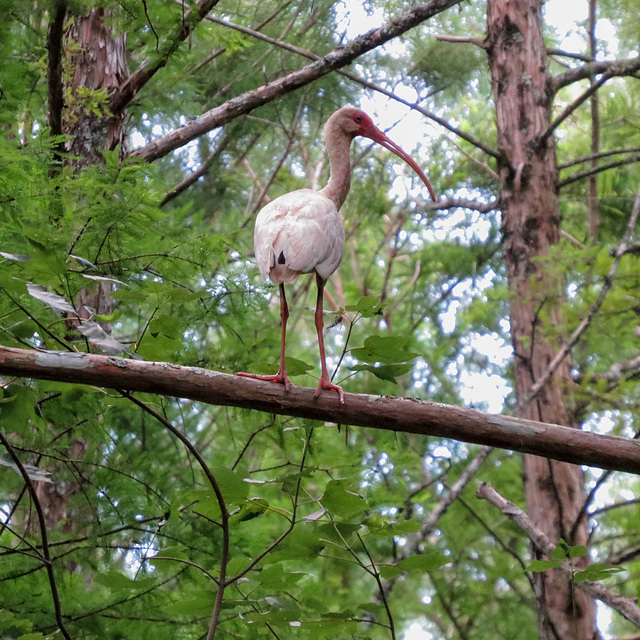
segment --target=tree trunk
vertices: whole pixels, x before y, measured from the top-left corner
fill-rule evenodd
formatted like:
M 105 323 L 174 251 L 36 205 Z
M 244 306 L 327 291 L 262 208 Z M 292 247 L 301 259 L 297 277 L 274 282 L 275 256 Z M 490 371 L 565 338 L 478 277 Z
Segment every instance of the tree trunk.
M 124 113 L 111 114 L 107 107 L 110 95 L 125 81 L 128 74 L 126 60 L 126 36 L 113 37 L 103 21 L 105 9 L 95 9 L 83 16 L 76 16 L 65 33 L 62 54 L 67 63 L 50 66 L 50 73 L 60 73 L 60 78 L 49 78 L 50 86 L 61 82 L 64 101 L 58 105 L 55 99 L 56 92 L 50 91 L 49 117 L 50 123 L 61 122 L 62 133 L 69 137 L 65 145 L 66 156 L 64 162 L 80 171 L 85 167 L 104 162 L 102 150 L 111 150 L 125 142 Z M 80 479 L 71 482 L 49 483 L 38 483 L 37 491 L 49 528 L 61 522 L 65 531 L 77 530 L 83 518 L 70 507 L 70 499 L 81 490 Z M 79 317 L 86 319 L 94 314 L 109 315 L 113 311 L 112 286 L 111 282 L 98 282 L 90 289 L 83 289 L 73 303 Z M 79 438 L 73 441 L 67 453 L 70 458 L 80 458 L 87 448 L 84 439 Z M 50 31 L 53 31 L 54 20 L 59 20 L 66 7 L 62 0 L 58 0 Z M 65 84 L 64 68 L 74 69 L 69 82 Z M 68 318 L 67 323 L 70 328 L 77 324 L 76 318 Z M 110 325 L 102 325 L 106 331 L 110 331 Z
M 498 145 L 501 156 L 499 171 L 502 184 L 500 198 L 503 220 L 504 251 L 510 292 L 510 320 L 515 362 L 515 387 L 522 417 L 566 426 L 577 427 L 566 404 L 571 385 L 569 361 L 565 360 L 549 383 L 533 401 L 526 403 L 525 399 L 533 385 L 544 374 L 558 347 L 546 334 L 549 328 L 561 323 L 561 304 L 564 299 L 562 282 L 545 259 L 558 240 L 560 228 L 559 205 L 555 187 L 557 175 L 554 138 L 544 134 L 550 126 L 553 94 L 543 38 L 540 0 L 490 0 L 488 4 L 488 26 L 486 43 L 491 69 L 497 121 Z M 569 545 L 586 545 L 588 541 L 587 523 L 582 508 L 585 496 L 582 472 L 577 466 L 525 454 L 523 464 L 527 510 L 534 522 L 553 540 L 564 538 Z M 559 571 L 535 573 L 539 637 L 544 640 L 589 640 L 596 637 L 594 601 L 572 586 L 566 575 Z M 582 566 L 589 560 L 585 557 L 575 564 Z

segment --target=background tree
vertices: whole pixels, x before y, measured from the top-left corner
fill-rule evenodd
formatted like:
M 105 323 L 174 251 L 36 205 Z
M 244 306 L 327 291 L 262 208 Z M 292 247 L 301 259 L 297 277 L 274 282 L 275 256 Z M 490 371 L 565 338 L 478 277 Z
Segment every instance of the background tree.
M 326 337 L 344 389 L 464 404 L 632 438 L 638 364 L 635 325 L 638 291 L 635 227 L 637 170 L 633 4 L 590 4 L 569 51 L 534 0 L 465 5 L 443 0 L 411 6 L 391 2 L 366 5 L 378 28 L 358 38 L 359 7 L 323 2 L 244 2 L 231 7 L 201 2 L 9 3 L 8 20 L 0 26 L 6 54 L 0 61 L 3 177 L 0 181 L 0 329 L 5 347 L 119 354 L 231 372 L 271 370 L 278 357 L 277 296 L 259 277 L 251 258 L 252 218 L 267 200 L 294 188 L 324 183 L 327 167 L 319 135 L 326 117 L 344 103 L 359 103 L 419 155 L 442 200 L 433 207 L 381 150 L 356 147 L 352 192 L 343 210 L 348 234 L 345 260 L 326 290 L 336 323 Z M 617 614 L 597 618 L 601 634 L 625 634 L 633 628 L 633 603 L 579 581 L 607 577 L 621 597 L 637 591 L 636 477 L 576 467 L 527 457 L 521 482 L 521 456 L 449 440 L 367 429 L 348 430 L 346 446 L 332 425 L 139 393 L 46 381 L 6 375 L 1 380 L 2 442 L 8 452 L 2 481 L 2 630 L 7 637 L 61 631 L 64 637 L 383 637 L 432 637 L 584 638 L 595 635 L 593 596 L 615 605 Z M 297 385 L 314 386 L 312 291 L 304 280 L 293 293 L 288 369 Z M 489 492 L 473 498 L 476 474 L 515 503 L 527 507 L 532 523 L 510 523 L 494 507 L 515 514 Z M 64 496 L 63 504 L 47 503 L 42 477 L 27 464 L 54 471 L 54 495 Z

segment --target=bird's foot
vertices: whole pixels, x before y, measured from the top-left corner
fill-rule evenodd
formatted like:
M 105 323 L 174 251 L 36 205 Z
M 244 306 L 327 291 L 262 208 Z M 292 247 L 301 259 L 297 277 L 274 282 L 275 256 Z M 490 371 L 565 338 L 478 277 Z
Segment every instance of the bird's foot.
M 321 391 L 324 390 L 334 391 L 338 393 L 339 399 L 341 404 L 344 404 L 344 393 L 341 387 L 332 383 L 328 377 L 321 377 L 320 381 L 315 393 L 315 397 L 319 396 Z
M 269 375 L 263 375 L 241 372 L 236 373 L 236 375 L 244 377 L 283 384 L 286 391 L 290 391 L 293 386 L 286 373 L 287 372 L 278 372 L 277 374 Z

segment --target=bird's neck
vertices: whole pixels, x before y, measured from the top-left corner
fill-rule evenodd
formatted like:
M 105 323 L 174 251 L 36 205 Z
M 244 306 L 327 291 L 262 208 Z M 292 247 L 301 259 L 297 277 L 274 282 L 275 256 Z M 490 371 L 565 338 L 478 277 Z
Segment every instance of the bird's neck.
M 351 176 L 350 153 L 351 139 L 340 132 L 336 132 L 328 131 L 326 137 L 326 146 L 329 157 L 330 169 L 330 176 L 328 184 L 319 192 L 334 202 L 339 211 L 349 193 Z

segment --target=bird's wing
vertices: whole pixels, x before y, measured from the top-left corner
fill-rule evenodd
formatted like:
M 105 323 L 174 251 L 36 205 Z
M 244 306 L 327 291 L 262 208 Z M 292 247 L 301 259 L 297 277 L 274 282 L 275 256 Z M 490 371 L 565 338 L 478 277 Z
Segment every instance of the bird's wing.
M 276 283 L 283 282 L 294 282 L 301 273 L 308 273 L 315 270 L 323 279 L 327 279 L 340 263 L 344 248 L 344 227 L 340 216 L 333 202 L 316 191 L 305 189 L 281 196 L 262 209 L 257 218 L 254 235 L 255 253 L 261 273 Z

